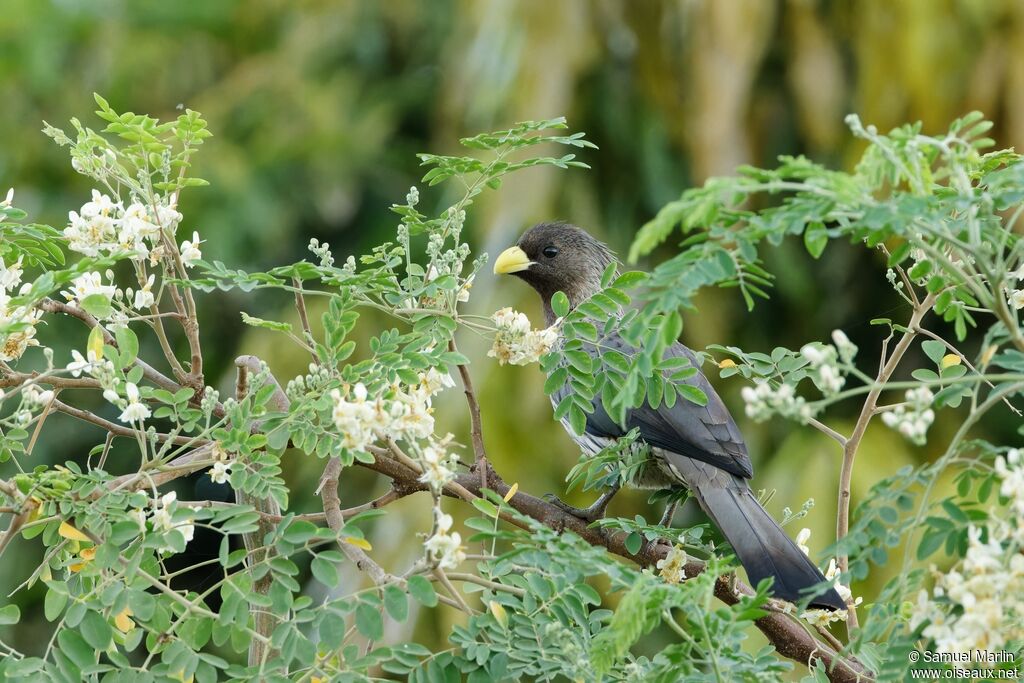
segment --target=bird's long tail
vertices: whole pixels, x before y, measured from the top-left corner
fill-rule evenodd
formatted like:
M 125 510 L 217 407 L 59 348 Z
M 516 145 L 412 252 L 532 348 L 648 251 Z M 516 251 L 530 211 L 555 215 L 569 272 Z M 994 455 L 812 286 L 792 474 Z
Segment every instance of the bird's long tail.
M 740 486 L 715 487 L 703 486 L 694 491 L 706 512 L 726 537 L 754 585 L 767 577 L 774 577 L 772 592 L 777 597 L 794 602 L 809 596 L 808 589 L 826 580 L 820 571 L 758 502 L 744 481 Z M 839 610 L 846 609 L 845 603 L 832 587 L 819 592 L 810 602 L 811 607 Z

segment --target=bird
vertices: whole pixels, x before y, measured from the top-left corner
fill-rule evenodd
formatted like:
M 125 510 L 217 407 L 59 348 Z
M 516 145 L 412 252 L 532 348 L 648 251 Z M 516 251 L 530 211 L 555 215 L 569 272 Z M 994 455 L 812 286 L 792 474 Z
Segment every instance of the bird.
M 754 472 L 744 439 L 732 415 L 705 376 L 699 372 L 700 363 L 695 353 L 678 341 L 666 347 L 665 357 L 686 357 L 698 373 L 686 381 L 708 396 L 704 407 L 682 399 L 670 407 L 662 401 L 656 409 L 647 402 L 626 412 L 624 424 L 618 424 L 603 406 L 600 396 L 595 397 L 582 434 L 575 434 L 566 419 L 561 422 L 586 455 L 592 456 L 637 428 L 641 447 L 649 447 L 650 463 L 632 483 L 641 488 L 666 488 L 684 485 L 728 541 L 753 585 L 771 577 L 774 596 L 794 603 L 809 597 L 810 607 L 842 611 L 848 607 L 834 588 L 828 586 L 821 572 L 756 499 L 748 483 Z M 512 275 L 528 283 L 541 297 L 548 327 L 559 320 L 550 303 L 557 292 L 564 293 L 572 309 L 600 291 L 603 272 L 617 260 L 610 248 L 579 227 L 565 222 L 544 222 L 531 227 L 493 262 L 495 275 Z M 579 510 L 558 501 L 561 507 L 590 522 L 601 515 L 618 487 L 611 488 L 590 508 Z M 613 348 L 627 355 L 636 351 L 615 332 L 600 341 L 601 348 Z M 565 385 L 550 396 L 554 406 L 571 390 Z M 598 361 L 601 350 L 589 344 L 586 350 Z

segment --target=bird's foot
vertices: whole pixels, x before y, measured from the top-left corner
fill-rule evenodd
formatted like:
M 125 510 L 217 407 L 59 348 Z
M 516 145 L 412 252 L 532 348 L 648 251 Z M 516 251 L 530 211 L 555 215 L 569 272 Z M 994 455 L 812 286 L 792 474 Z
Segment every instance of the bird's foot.
M 620 487 L 616 486 L 603 493 L 592 505 L 585 508 L 577 508 L 566 503 L 550 493 L 543 496 L 545 500 L 563 511 L 588 523 L 588 524 L 604 517 L 608 504 L 618 491 Z

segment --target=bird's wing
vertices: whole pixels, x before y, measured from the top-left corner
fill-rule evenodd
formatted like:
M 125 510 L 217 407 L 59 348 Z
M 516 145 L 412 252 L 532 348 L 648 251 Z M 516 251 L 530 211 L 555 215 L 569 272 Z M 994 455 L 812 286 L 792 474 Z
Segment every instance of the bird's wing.
M 752 475 L 752 466 L 742 435 L 727 408 L 706 378 L 699 372 L 685 382 L 702 390 L 708 399 L 707 405 L 700 406 L 680 397 L 671 408 L 663 402 L 655 410 L 648 402 L 627 412 L 625 430 L 612 419 L 603 407 L 599 396 L 594 399 L 594 412 L 588 416 L 586 429 L 591 435 L 615 437 L 624 435 L 626 431 L 637 428 L 643 440 L 653 446 L 704 462 L 741 477 L 749 479 Z M 689 359 L 693 367 L 699 368 L 699 363 L 694 353 L 682 344 L 676 343 L 666 349 L 664 357 L 683 357 Z M 615 347 L 627 354 L 633 350 L 616 337 L 605 341 L 602 345 Z

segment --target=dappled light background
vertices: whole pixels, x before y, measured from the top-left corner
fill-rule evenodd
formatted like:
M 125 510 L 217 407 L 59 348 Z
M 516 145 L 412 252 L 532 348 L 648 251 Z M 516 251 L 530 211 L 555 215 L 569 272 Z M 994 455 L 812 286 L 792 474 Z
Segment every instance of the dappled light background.
M 201 231 L 205 258 L 252 271 L 303 259 L 310 237 L 330 242 L 339 261 L 391 238 L 398 219 L 388 211 L 420 178 L 416 151 L 452 152 L 458 137 L 527 120 L 563 115 L 600 147 L 580 155 L 592 170 L 533 169 L 514 176 L 469 211 L 468 226 L 475 248 L 495 255 L 534 222 L 560 217 L 587 227 L 624 254 L 636 230 L 666 202 L 711 175 L 731 173 L 740 164 L 771 165 L 779 154 L 803 154 L 835 167 L 850 168 L 861 149 L 842 123 L 850 111 L 882 129 L 917 119 L 932 133 L 974 108 L 996 121 L 991 135 L 1000 146 L 1024 147 L 1024 4 L 1010 0 L 904 0 L 900 2 L 785 0 L 682 0 L 675 2 L 480 0 L 362 2 L 50 0 L 7 0 L 0 26 L 0 188 L 11 186 L 32 219 L 59 227 L 88 198 L 89 182 L 71 170 L 66 154 L 40 133 L 43 119 L 61 127 L 74 115 L 92 127 L 93 91 L 103 94 L 114 108 L 173 117 L 179 104 L 203 112 L 214 135 L 196 159 L 196 173 L 212 185 L 184 194 L 182 234 Z M 779 277 L 771 299 L 748 313 L 735 290 L 707 291 L 686 318 L 684 340 L 697 349 L 716 342 L 759 351 L 821 339 L 840 326 L 860 346 L 863 363 L 875 363 L 882 332 L 869 319 L 907 314 L 884 280 L 885 264 L 858 247 L 832 243 L 817 262 L 795 241 L 763 253 L 768 268 Z M 497 367 L 482 339 L 463 339 L 481 395 L 486 443 L 501 475 L 532 493 L 564 492 L 563 480 L 578 453 L 551 416 L 538 367 Z M 783 421 L 754 425 L 743 415 L 739 380 L 720 381 L 710 365 L 708 372 L 735 413 L 752 448 L 756 487 L 778 490 L 768 509 L 777 516 L 813 497 L 817 503 L 802 525 L 813 529 L 811 549 L 819 554 L 833 538 L 839 451 L 819 433 Z M 308 357 L 271 334 L 245 327 L 238 312 L 293 321 L 293 302 L 281 296 L 232 292 L 201 295 L 201 330 L 212 383 L 230 393 L 235 355 L 252 352 L 267 360 L 282 382 L 304 370 Z M 935 456 L 875 424 L 862 447 L 854 481 L 854 502 L 880 477 Z M 41 464 L 85 459 L 100 431 L 56 414 L 32 456 Z M 419 549 L 401 546 L 399 528 L 425 524 L 428 502 L 414 497 L 402 500 L 372 533 L 375 551 L 386 564 L 415 556 Z M 541 320 L 534 293 L 513 279 L 496 280 L 487 269 L 476 281 L 468 310 L 481 315 L 510 304 Z M 283 461 L 296 512 L 316 509 L 314 490 L 322 464 L 294 454 Z M 0 563 L 0 590 L 9 593 L 37 561 L 38 542 L 18 541 Z M 32 591 L 20 594 L 24 626 L 11 642 L 25 651 L 49 631 Z M 342 484 L 342 503 L 355 504 L 383 492 L 387 483 L 361 472 Z M 42 333 L 61 355 L 84 346 L 84 330 L 55 322 Z M 468 442 L 462 396 L 452 390 L 439 405 L 443 425 Z M 658 518 L 643 494 L 625 493 L 613 503 L 613 513 Z M 994 438 L 1013 443 L 1016 423 L 998 410 L 983 426 Z M 181 484 L 181 499 L 218 494 L 199 476 Z M 416 638 L 439 643 L 450 624 L 419 623 Z M 446 207 L 445 190 L 420 188 L 426 209 Z M 956 430 L 956 411 L 944 411 L 934 429 L 940 437 Z M 854 417 L 840 408 L 832 418 L 844 432 Z M 694 509 L 678 515 L 677 524 L 700 519 Z M 363 325 L 364 339 L 389 321 Z M 671 240 L 650 263 L 673 253 Z M 214 554 L 198 540 L 189 552 Z M 876 589 L 886 577 L 884 568 L 871 578 Z

